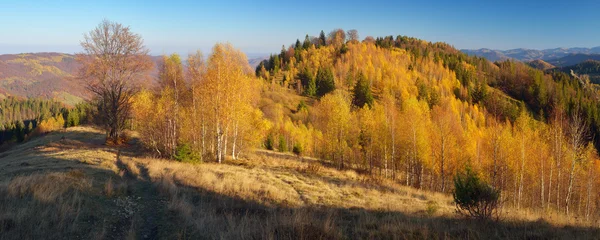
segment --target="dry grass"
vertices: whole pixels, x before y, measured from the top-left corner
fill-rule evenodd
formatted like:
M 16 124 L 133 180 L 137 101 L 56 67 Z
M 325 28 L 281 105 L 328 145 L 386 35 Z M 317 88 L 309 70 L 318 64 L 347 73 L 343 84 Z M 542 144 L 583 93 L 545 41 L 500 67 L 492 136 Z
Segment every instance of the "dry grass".
M 197 165 L 140 157 L 125 152 L 117 159 L 117 150 L 102 146 L 104 138 L 99 131 L 89 128 L 73 128 L 32 140 L 0 155 L 0 239 L 75 238 L 143 239 L 147 238 L 170 239 L 345 239 L 421 239 L 556 238 L 560 239 L 583 238 L 597 238 L 600 231 L 555 213 L 547 214 L 507 209 L 503 220 L 499 222 L 476 222 L 460 218 L 455 214 L 451 197 L 447 195 L 417 190 L 387 179 L 375 179 L 350 170 L 342 171 L 320 164 L 318 160 L 262 151 L 241 160 L 228 160 L 226 164 L 209 163 Z

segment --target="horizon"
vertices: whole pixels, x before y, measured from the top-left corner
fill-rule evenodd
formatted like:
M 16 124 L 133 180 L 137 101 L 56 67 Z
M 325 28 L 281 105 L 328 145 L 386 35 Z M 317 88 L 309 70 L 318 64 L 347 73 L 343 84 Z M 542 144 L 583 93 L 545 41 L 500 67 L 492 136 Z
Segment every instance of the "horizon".
M 592 48 L 600 45 L 600 33 L 588 30 L 600 28 L 600 23 L 592 12 L 600 6 L 599 2 L 583 1 L 575 5 L 558 1 L 546 1 L 544 5 L 514 1 L 495 3 L 483 3 L 469 0 L 447 3 L 437 0 L 429 3 L 378 1 L 363 7 L 356 2 L 326 2 L 308 1 L 301 4 L 270 1 L 251 2 L 231 1 L 225 4 L 186 1 L 156 2 L 141 4 L 137 1 L 109 1 L 102 3 L 91 3 L 69 0 L 45 4 L 37 0 L 28 2 L 7 2 L 0 12 L 0 28 L 9 33 L 8 37 L 0 38 L 0 54 L 11 54 L 29 52 L 50 52 L 75 53 L 80 51 L 79 42 L 83 39 L 83 35 L 95 27 L 104 19 L 121 23 L 142 36 L 152 55 L 178 53 L 182 55 L 200 50 L 207 53 L 216 42 L 229 42 L 249 55 L 261 56 L 279 52 L 282 45 L 288 46 L 298 39 L 302 41 L 305 35 L 317 36 L 322 29 L 326 33 L 337 28 L 358 30 L 361 39 L 370 36 L 376 37 L 404 35 L 432 42 L 445 42 L 459 49 L 487 49 L 504 51 L 514 49 Z

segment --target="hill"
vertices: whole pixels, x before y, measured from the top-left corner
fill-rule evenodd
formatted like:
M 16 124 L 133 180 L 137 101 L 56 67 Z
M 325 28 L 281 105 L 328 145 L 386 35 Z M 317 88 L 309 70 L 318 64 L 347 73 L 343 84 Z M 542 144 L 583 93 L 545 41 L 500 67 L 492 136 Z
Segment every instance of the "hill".
M 261 62 L 269 58 L 267 57 L 258 57 L 254 58 L 249 58 L 248 60 L 250 67 L 254 68 L 253 69 L 257 67 L 260 63 Z
M 77 71 L 78 65 L 73 55 L 58 53 L 27 53 L 29 54 L 4 55 L 0 55 L 0 97 L 4 98 L 8 96 L 12 96 L 28 98 L 41 98 L 52 99 L 72 105 L 88 97 L 84 87 L 79 81 L 73 78 L 73 74 Z
M 534 68 L 537 69 L 544 71 L 555 68 L 555 66 L 543 60 L 537 59 L 539 60 L 534 60 L 530 62 L 528 62 L 528 66 L 529 65 Z
M 511 59 L 527 62 L 539 59 L 544 60 L 558 59 L 572 54 L 600 54 L 600 47 L 596 47 L 592 48 L 559 48 L 539 50 L 533 49 L 524 49 L 524 48 L 505 50 L 493 50 L 484 48 L 480 49 L 462 49 L 461 51 L 471 56 L 476 56 L 483 57 L 493 62 Z
M 9 96 L 24 98 L 38 98 L 55 100 L 71 106 L 89 97 L 84 84 L 79 80 L 74 77 L 79 67 L 74 55 L 61 53 L 25 53 L 21 54 L 8 54 L 0 55 L 0 100 Z M 256 67 L 260 61 L 264 60 L 264 57 L 249 59 L 250 65 Z M 151 56 L 152 60 L 157 64 L 162 60 L 162 56 Z M 155 69 L 151 74 L 155 79 L 157 72 Z
M 57 239 L 199 239 L 242 239 L 427 239 L 552 238 L 556 239 L 593 238 L 600 233 L 598 229 L 583 227 L 574 227 L 560 215 L 541 215 L 531 212 L 511 210 L 501 222 L 485 222 L 469 220 L 455 215 L 450 196 L 406 187 L 389 180 L 374 178 L 349 170 L 337 170 L 326 163 L 313 159 L 266 151 L 258 151 L 240 160 L 227 160 L 225 164 L 210 163 L 198 165 L 148 158 L 141 153 L 132 132 L 133 140 L 128 147 L 114 148 L 103 145 L 104 136 L 101 131 L 88 127 L 74 127 L 33 139 L 0 155 L 0 236 L 4 239 L 27 239 L 34 238 Z
M 562 71 L 566 73 L 570 73 L 572 72 L 578 75 L 588 75 L 589 78 L 592 83 L 600 84 L 600 61 L 594 60 L 587 60 L 582 62 L 575 65 L 560 68 L 560 71 Z
M 558 67 L 563 67 L 575 65 L 584 62 L 588 60 L 592 60 L 599 61 L 600 59 L 600 54 L 571 54 L 560 58 L 548 60 L 548 63 Z

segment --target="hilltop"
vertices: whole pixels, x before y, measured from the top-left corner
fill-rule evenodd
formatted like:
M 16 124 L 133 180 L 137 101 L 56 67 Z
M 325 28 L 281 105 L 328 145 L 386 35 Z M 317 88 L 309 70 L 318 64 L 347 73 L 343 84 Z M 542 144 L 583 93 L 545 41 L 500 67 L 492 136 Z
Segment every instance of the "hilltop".
M 500 222 L 490 223 L 467 220 L 455 215 L 450 195 L 418 190 L 398 184 L 394 181 L 371 177 L 351 170 L 337 170 L 321 160 L 265 151 L 257 151 L 240 160 L 227 160 L 225 164 L 210 163 L 198 165 L 156 159 L 146 156 L 139 150 L 134 132 L 128 147 L 116 148 L 103 145 L 103 134 L 99 130 L 89 127 L 73 127 L 31 140 L 0 154 L 0 233 L 1 239 L 45 238 L 98 239 L 175 239 L 205 238 L 292 239 L 345 239 L 349 238 L 430 239 L 448 238 L 452 239 L 527 238 L 591 238 L 600 234 L 598 229 L 566 226 L 574 223 L 552 214 L 543 216 L 532 212 L 513 212 Z
M 539 60 L 534 60 L 528 63 L 531 67 L 544 71 L 555 68 L 555 66 L 543 60 L 537 59 Z

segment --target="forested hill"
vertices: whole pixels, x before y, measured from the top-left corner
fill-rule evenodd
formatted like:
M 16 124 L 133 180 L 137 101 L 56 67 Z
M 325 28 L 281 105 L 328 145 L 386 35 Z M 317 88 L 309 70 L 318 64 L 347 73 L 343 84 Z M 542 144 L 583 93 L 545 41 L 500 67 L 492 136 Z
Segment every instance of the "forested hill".
M 291 100 L 282 101 L 280 96 L 268 96 L 273 102 L 263 101 L 261 108 L 267 118 L 273 123 L 264 146 L 283 151 L 294 150 L 333 161 L 340 168 L 351 166 L 385 177 L 402 179 L 406 184 L 414 187 L 447 192 L 453 176 L 466 165 L 471 166 L 496 188 L 502 190 L 504 200 L 518 207 L 551 208 L 567 212 L 575 206 L 590 206 L 581 200 L 591 196 L 583 189 L 588 189 L 596 171 L 598 155 L 590 141 L 600 139 L 599 103 L 596 88 L 560 71 L 545 73 L 518 61 L 491 62 L 483 58 L 469 56 L 445 43 L 434 43 L 403 36 L 358 39 L 356 31 L 334 30 L 327 35 L 323 32 L 317 37 L 305 37 L 259 64 L 254 73 L 273 89 L 288 89 L 303 97 L 295 106 Z
M 58 53 L 29 53 L 25 54 L 14 54 L 0 55 L 0 97 L 4 98 L 10 96 L 29 98 L 41 98 L 57 100 L 72 106 L 86 97 L 85 86 L 73 78 L 73 74 L 77 71 L 78 65 L 73 55 Z
M 592 139 L 592 135 L 598 135 L 599 115 L 598 93 L 590 86 L 585 86 L 567 73 L 555 72 L 545 73 L 520 62 L 507 60 L 502 62 L 493 63 L 483 58 L 469 56 L 445 43 L 432 43 L 419 39 L 402 36 L 391 36 L 375 39 L 368 37 L 360 43 L 356 40 L 346 42 L 335 39 L 334 33 L 344 37 L 343 31 L 334 31 L 327 37 L 322 33 L 320 38 L 305 38 L 304 42 L 297 41 L 296 44 L 262 62 L 256 69 L 256 75 L 294 89 L 300 94 L 319 97 L 329 90 L 336 88 L 351 92 L 355 90 L 360 76 L 366 78 L 376 99 L 381 100 L 391 96 L 401 103 L 413 96 L 419 100 L 426 101 L 430 108 L 439 104 L 442 97 L 452 98 L 484 110 L 486 114 L 501 121 L 509 120 L 513 123 L 524 110 L 536 119 L 547 123 L 557 114 L 573 115 L 579 110 L 593 132 L 588 139 Z M 334 71 L 335 87 L 329 87 L 319 73 Z M 316 84 L 316 92 L 311 89 L 313 80 Z
M 566 67 L 559 68 L 560 71 L 562 71 L 566 73 L 570 73 L 572 72 L 578 75 L 587 75 L 592 83 L 599 84 L 600 84 L 600 61 L 594 60 L 588 60 L 578 64 Z

